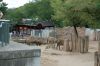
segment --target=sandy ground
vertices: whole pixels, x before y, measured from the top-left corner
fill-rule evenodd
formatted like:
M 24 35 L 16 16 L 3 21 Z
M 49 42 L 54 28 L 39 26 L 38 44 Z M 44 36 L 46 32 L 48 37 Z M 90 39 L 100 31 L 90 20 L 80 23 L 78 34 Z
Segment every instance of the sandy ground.
M 95 53 L 98 49 L 98 42 L 94 41 L 91 41 L 89 45 L 89 52 L 84 54 L 79 53 L 75 53 L 60 51 L 52 49 L 45 49 L 46 47 L 46 45 L 42 45 L 40 48 L 42 49 L 41 60 L 41 66 L 94 66 L 94 51 Z

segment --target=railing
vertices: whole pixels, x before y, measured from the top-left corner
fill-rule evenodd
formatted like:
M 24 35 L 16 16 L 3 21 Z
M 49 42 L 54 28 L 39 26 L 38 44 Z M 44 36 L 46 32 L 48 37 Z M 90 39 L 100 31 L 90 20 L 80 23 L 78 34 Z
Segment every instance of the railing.
M 2 47 L 8 44 L 9 44 L 9 24 L 8 23 L 3 21 L 4 22 L 0 21 L 0 47 Z

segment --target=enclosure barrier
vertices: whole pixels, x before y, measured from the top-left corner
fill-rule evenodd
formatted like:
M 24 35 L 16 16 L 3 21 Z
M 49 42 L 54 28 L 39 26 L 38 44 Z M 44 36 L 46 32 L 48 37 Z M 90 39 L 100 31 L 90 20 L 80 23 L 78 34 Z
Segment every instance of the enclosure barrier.
M 89 37 L 87 36 L 83 37 L 85 38 L 81 37 L 77 38 L 75 36 L 75 38 L 71 40 L 66 40 L 65 38 L 64 42 L 64 46 L 63 47 L 64 51 L 74 52 L 87 53 L 88 52 L 89 42 Z
M 40 61 L 41 51 L 38 47 L 34 46 L 31 46 L 31 47 L 27 45 L 15 43 L 13 41 L 13 44 L 10 44 L 2 48 L 0 48 L 0 66 L 40 66 Z
M 36 46 L 31 46 L 31 47 L 27 45 L 23 44 L 21 44 L 11 41 L 9 44 L 9 25 L 6 20 L 0 20 L 0 66 L 40 66 L 40 59 L 41 53 L 41 49 Z
M 99 51 L 95 52 L 94 62 L 95 60 L 94 66 L 100 66 L 100 42 L 99 40 L 98 50 Z
M 94 58 L 95 61 L 94 66 L 100 66 L 100 53 L 96 52 L 95 53 L 95 60 Z
M 1 20 L 0 23 L 0 47 L 2 47 L 8 44 L 9 44 L 9 24 L 7 22 L 9 21 Z

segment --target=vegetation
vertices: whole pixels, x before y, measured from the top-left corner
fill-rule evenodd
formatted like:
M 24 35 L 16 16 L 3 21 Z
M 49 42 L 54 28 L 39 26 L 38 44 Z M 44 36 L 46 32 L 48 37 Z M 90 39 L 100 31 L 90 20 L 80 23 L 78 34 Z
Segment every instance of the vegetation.
M 6 18 L 11 20 L 11 21 L 16 23 L 20 23 L 21 19 L 24 18 L 29 18 L 35 20 L 33 21 L 38 20 L 51 20 L 51 19 L 53 12 L 52 7 L 51 9 L 50 1 L 48 0 L 40 0 L 42 1 L 37 0 L 34 2 L 26 3 L 25 5 L 18 8 L 12 9 L 8 9 L 8 12 Z
M 99 25 L 100 19 L 99 20 L 100 16 L 99 14 L 100 12 L 100 1 L 98 0 L 73 0 L 75 1 L 71 0 L 35 0 L 35 2 L 26 3 L 25 5 L 18 8 L 8 9 L 6 18 L 11 20 L 13 24 L 14 23 L 20 23 L 21 19 L 24 18 L 30 18 L 34 20 L 52 20 L 55 24 L 55 25 L 59 27 L 68 26 L 74 26 L 74 28 L 79 27 L 77 26 L 81 27 L 85 26 L 86 27 L 96 28 L 100 28 L 100 23 Z
M 54 10 L 54 14 L 53 18 L 57 20 L 62 20 L 64 22 L 64 26 L 68 26 L 69 25 L 74 27 L 75 28 L 75 32 L 77 35 L 78 36 L 77 32 L 76 27 L 84 27 L 82 26 L 86 27 L 89 27 L 96 28 L 100 26 L 100 24 L 97 23 L 100 21 L 100 19 L 99 21 L 100 15 L 99 17 L 100 7 L 99 8 L 100 4 L 99 0 L 94 0 L 96 1 L 92 0 L 73 0 L 75 1 L 71 0 L 52 0 L 51 2 L 51 6 L 52 6 Z
M 32 21 L 41 20 L 45 20 L 43 21 L 48 20 L 52 20 L 55 24 L 55 25 L 59 27 L 63 27 L 63 25 L 61 21 L 59 21 L 52 19 L 52 15 L 54 14 L 53 9 L 51 6 L 51 1 L 49 0 L 35 0 L 35 2 L 26 3 L 25 5 L 18 8 L 14 8 L 10 9 L 7 10 L 6 19 L 12 20 L 11 21 L 12 24 L 17 24 L 18 22 L 18 24 L 22 22 L 19 22 L 23 19 L 21 18 L 29 18 L 34 20 Z
M 2 1 L 4 0 L 0 0 L 0 11 L 3 12 L 4 16 L 6 14 L 7 6 L 6 8 L 7 4 Z

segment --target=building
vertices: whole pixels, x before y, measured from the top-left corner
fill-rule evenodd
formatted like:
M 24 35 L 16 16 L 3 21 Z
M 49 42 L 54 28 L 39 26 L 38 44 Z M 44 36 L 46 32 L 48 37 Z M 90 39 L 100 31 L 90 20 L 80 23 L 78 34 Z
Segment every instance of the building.
M 54 26 L 53 22 L 49 21 L 40 21 L 42 22 L 37 22 L 34 24 L 35 28 L 33 28 L 31 32 L 31 36 L 38 37 L 46 38 L 49 37 L 50 33 L 54 30 Z
M 13 31 L 15 31 L 15 34 L 19 36 L 20 35 L 24 36 L 25 35 L 30 35 L 36 37 L 42 37 L 46 38 L 49 37 L 51 31 L 52 32 L 54 30 L 54 26 L 53 22 L 49 21 L 38 21 L 33 23 L 32 21 L 30 22 L 29 20 L 26 24 L 26 22 L 22 23 L 24 24 L 16 25 L 13 27 Z M 28 25 L 28 23 L 29 23 L 29 24 Z

